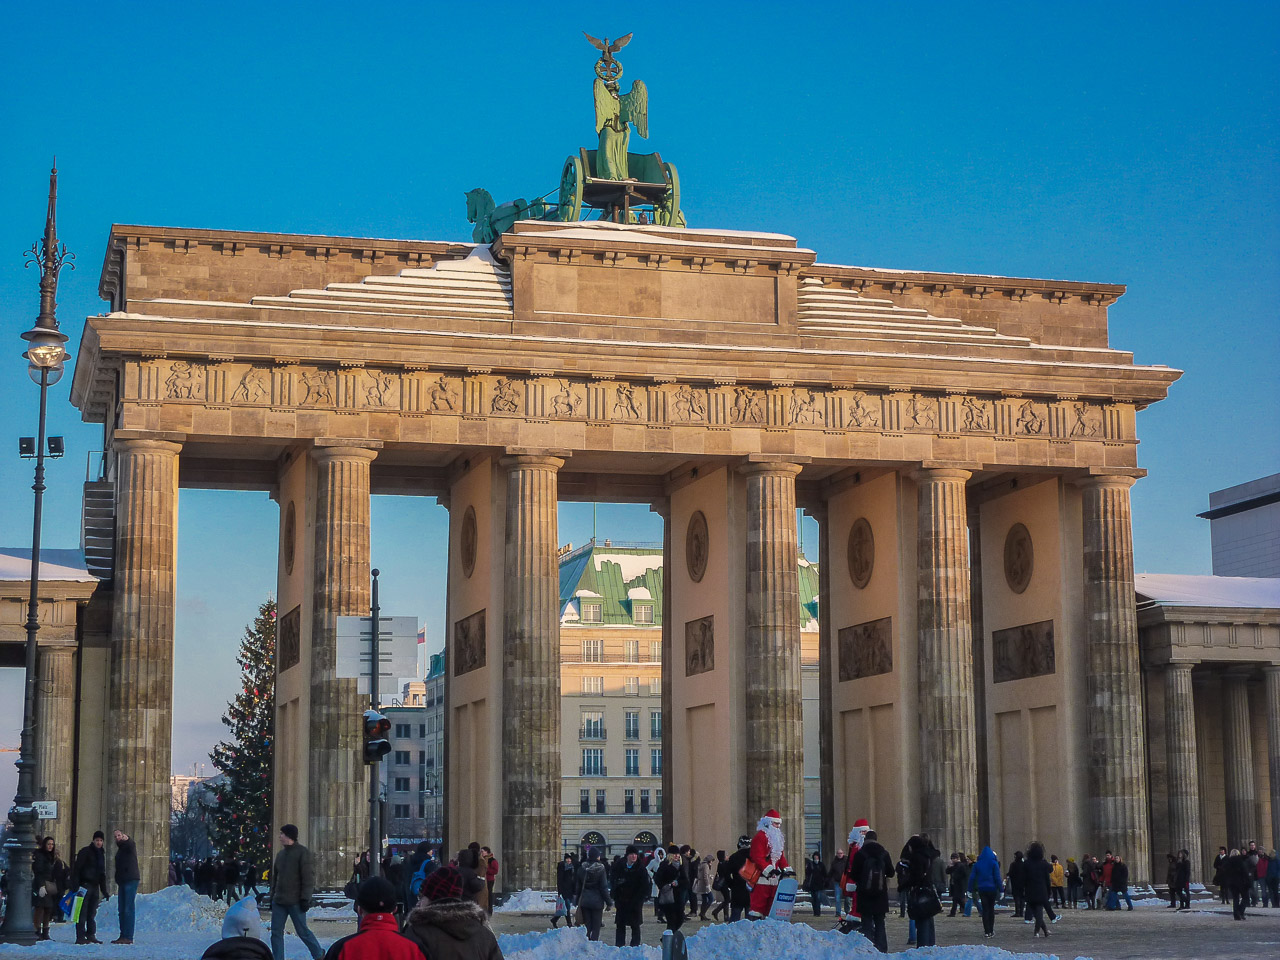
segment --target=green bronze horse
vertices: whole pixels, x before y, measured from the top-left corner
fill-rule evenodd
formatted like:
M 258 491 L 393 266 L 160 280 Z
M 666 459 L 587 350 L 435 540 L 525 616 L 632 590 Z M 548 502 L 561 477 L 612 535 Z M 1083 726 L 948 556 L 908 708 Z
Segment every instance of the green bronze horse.
M 468 222 L 474 224 L 473 241 L 477 243 L 493 243 L 501 233 L 508 231 L 518 220 L 535 219 L 545 219 L 548 213 L 546 204 L 539 198 L 530 203 L 522 198 L 497 206 L 490 193 L 481 187 L 465 192 Z

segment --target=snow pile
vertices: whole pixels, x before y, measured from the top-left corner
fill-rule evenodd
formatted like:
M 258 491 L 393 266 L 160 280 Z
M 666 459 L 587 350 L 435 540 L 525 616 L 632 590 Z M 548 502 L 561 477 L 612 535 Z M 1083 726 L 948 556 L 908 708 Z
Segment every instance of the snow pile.
M 138 895 L 135 906 L 136 914 L 135 935 L 151 933 L 179 931 L 201 935 L 208 934 L 211 940 L 220 938 L 223 920 L 228 908 L 223 901 L 216 902 L 184 885 L 169 886 L 155 893 Z M 97 914 L 98 938 L 108 941 L 119 936 L 119 917 L 116 898 L 113 894 L 112 899 L 99 907 Z
M 600 942 L 587 941 L 585 928 L 581 926 L 570 928 L 562 926 L 554 930 L 520 934 L 498 936 L 499 946 L 506 960 L 599 960 L 661 960 L 661 949 L 648 946 L 616 948 L 612 946 L 614 929 L 606 923 Z
M 509 897 L 500 905 L 494 908 L 494 913 L 536 913 L 549 915 L 554 913 L 555 907 L 556 894 L 547 892 L 536 891 L 527 888 Z

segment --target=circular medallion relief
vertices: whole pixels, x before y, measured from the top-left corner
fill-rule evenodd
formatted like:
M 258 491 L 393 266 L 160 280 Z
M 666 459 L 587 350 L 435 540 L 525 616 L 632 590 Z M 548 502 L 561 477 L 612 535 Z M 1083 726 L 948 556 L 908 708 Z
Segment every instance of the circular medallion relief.
M 1015 523 L 1008 532 L 1004 546 L 1004 567 L 1006 580 L 1010 589 L 1017 594 L 1023 593 L 1031 580 L 1033 569 L 1033 548 L 1029 532 L 1023 524 Z
M 474 507 L 469 505 L 464 513 L 460 535 L 460 556 L 464 577 L 470 578 L 474 570 L 477 555 L 478 539 L 477 523 Z
M 296 547 L 296 515 L 294 502 L 290 501 L 286 509 L 284 528 L 282 536 L 282 543 L 284 570 L 286 575 L 291 575 L 294 567 Z
M 874 540 L 871 526 L 866 518 L 857 518 L 850 531 L 847 551 L 848 567 L 851 580 L 856 588 L 863 589 L 868 585 L 874 568 L 875 552 Z
M 705 574 L 708 560 L 709 542 L 708 525 L 704 514 L 700 511 L 695 511 L 689 522 L 686 540 L 686 560 L 689 577 L 695 582 L 700 582 Z

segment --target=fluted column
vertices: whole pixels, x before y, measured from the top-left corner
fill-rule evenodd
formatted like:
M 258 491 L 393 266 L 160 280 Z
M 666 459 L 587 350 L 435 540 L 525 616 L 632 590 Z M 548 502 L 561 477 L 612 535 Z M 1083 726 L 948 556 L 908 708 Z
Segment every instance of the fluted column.
M 507 470 L 503 634 L 503 738 L 503 833 L 499 853 L 507 862 L 504 884 L 509 890 L 555 888 L 555 858 L 547 853 L 561 847 L 561 804 L 559 596 L 557 511 L 558 471 L 565 461 L 557 457 L 521 454 L 502 458 L 501 465 Z
M 1176 853 L 1184 848 L 1188 851 L 1191 868 L 1191 882 L 1201 882 L 1203 857 L 1200 816 L 1200 801 L 1194 701 L 1191 662 L 1172 662 L 1165 667 L 1165 735 L 1166 743 L 1170 850 Z
M 136 841 L 143 892 L 154 891 L 167 885 L 171 759 L 177 488 L 178 444 L 162 440 L 118 439 L 113 442 L 116 455 L 116 536 L 106 780 L 107 824 L 81 827 L 86 837 L 93 829 L 122 830 Z
M 1246 846 L 1248 841 L 1258 839 L 1257 803 L 1254 783 L 1253 740 L 1250 724 L 1247 676 L 1228 672 L 1223 681 L 1223 729 L 1226 820 L 1229 846 Z
M 1264 667 L 1266 706 L 1269 741 L 1269 781 L 1271 804 L 1271 850 L 1280 847 L 1280 664 L 1272 664 Z
M 1145 739 L 1134 586 L 1130 496 L 1131 477 L 1092 477 L 1082 481 L 1085 621 L 1088 661 L 1086 713 L 1089 742 L 1089 799 L 1091 819 L 1098 848 L 1116 851 L 1129 863 L 1134 882 L 1150 882 L 1150 841 L 1147 817 L 1149 809 L 1145 764 Z
M 804 803 L 802 706 L 798 565 L 795 482 L 802 466 L 787 462 L 756 462 L 745 465 L 747 508 L 746 564 L 745 711 L 746 720 L 747 818 L 752 823 L 771 808 L 776 808 L 782 817 L 787 846 L 795 858 L 801 857 L 804 846 Z
M 966 484 L 971 472 L 962 469 L 926 468 L 913 473 L 918 486 L 917 573 L 917 607 L 922 828 L 942 851 L 978 849 L 978 833 L 974 695 L 971 623 L 971 591 L 967 534 Z
M 42 821 L 41 832 L 54 835 L 61 847 L 69 847 L 74 840 L 66 831 L 71 821 L 75 726 L 75 664 L 76 648 L 72 645 L 39 647 L 36 740 L 38 763 L 37 796 L 42 799 L 53 799 L 59 803 L 57 821 Z
M 378 451 L 360 445 L 317 445 L 311 452 L 316 466 L 315 549 L 312 585 L 312 631 L 310 661 L 310 740 L 307 787 L 309 831 L 305 842 L 313 854 L 318 888 L 338 888 L 350 877 L 351 865 L 368 845 L 368 793 L 365 767 L 362 761 L 361 715 L 368 702 L 358 694 L 358 680 L 336 677 L 337 617 L 370 615 L 370 466 Z M 289 822 L 290 811 L 281 811 L 278 819 Z

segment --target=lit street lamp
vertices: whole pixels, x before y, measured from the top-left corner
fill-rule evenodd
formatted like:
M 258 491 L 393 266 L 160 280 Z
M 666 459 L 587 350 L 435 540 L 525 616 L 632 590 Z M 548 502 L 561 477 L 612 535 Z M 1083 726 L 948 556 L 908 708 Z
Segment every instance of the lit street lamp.
M 0 933 L 0 943 L 33 944 L 39 939 L 34 928 L 32 907 L 33 857 L 36 847 L 36 800 L 35 703 L 37 671 L 38 595 L 46 436 L 47 388 L 61 380 L 67 355 L 64 345 L 68 338 L 58 328 L 56 317 L 56 295 L 58 275 L 64 263 L 75 258 L 56 239 L 56 196 L 57 172 L 55 166 L 50 175 L 49 203 L 44 238 L 29 251 L 27 265 L 38 264 L 40 271 L 40 311 L 34 327 L 20 336 L 27 342 L 28 375 L 40 386 L 38 436 L 35 446 L 34 510 L 29 600 L 26 627 L 24 703 L 19 759 L 16 765 L 19 773 L 14 804 L 7 817 L 14 828 L 4 846 L 9 855 L 8 908 Z

